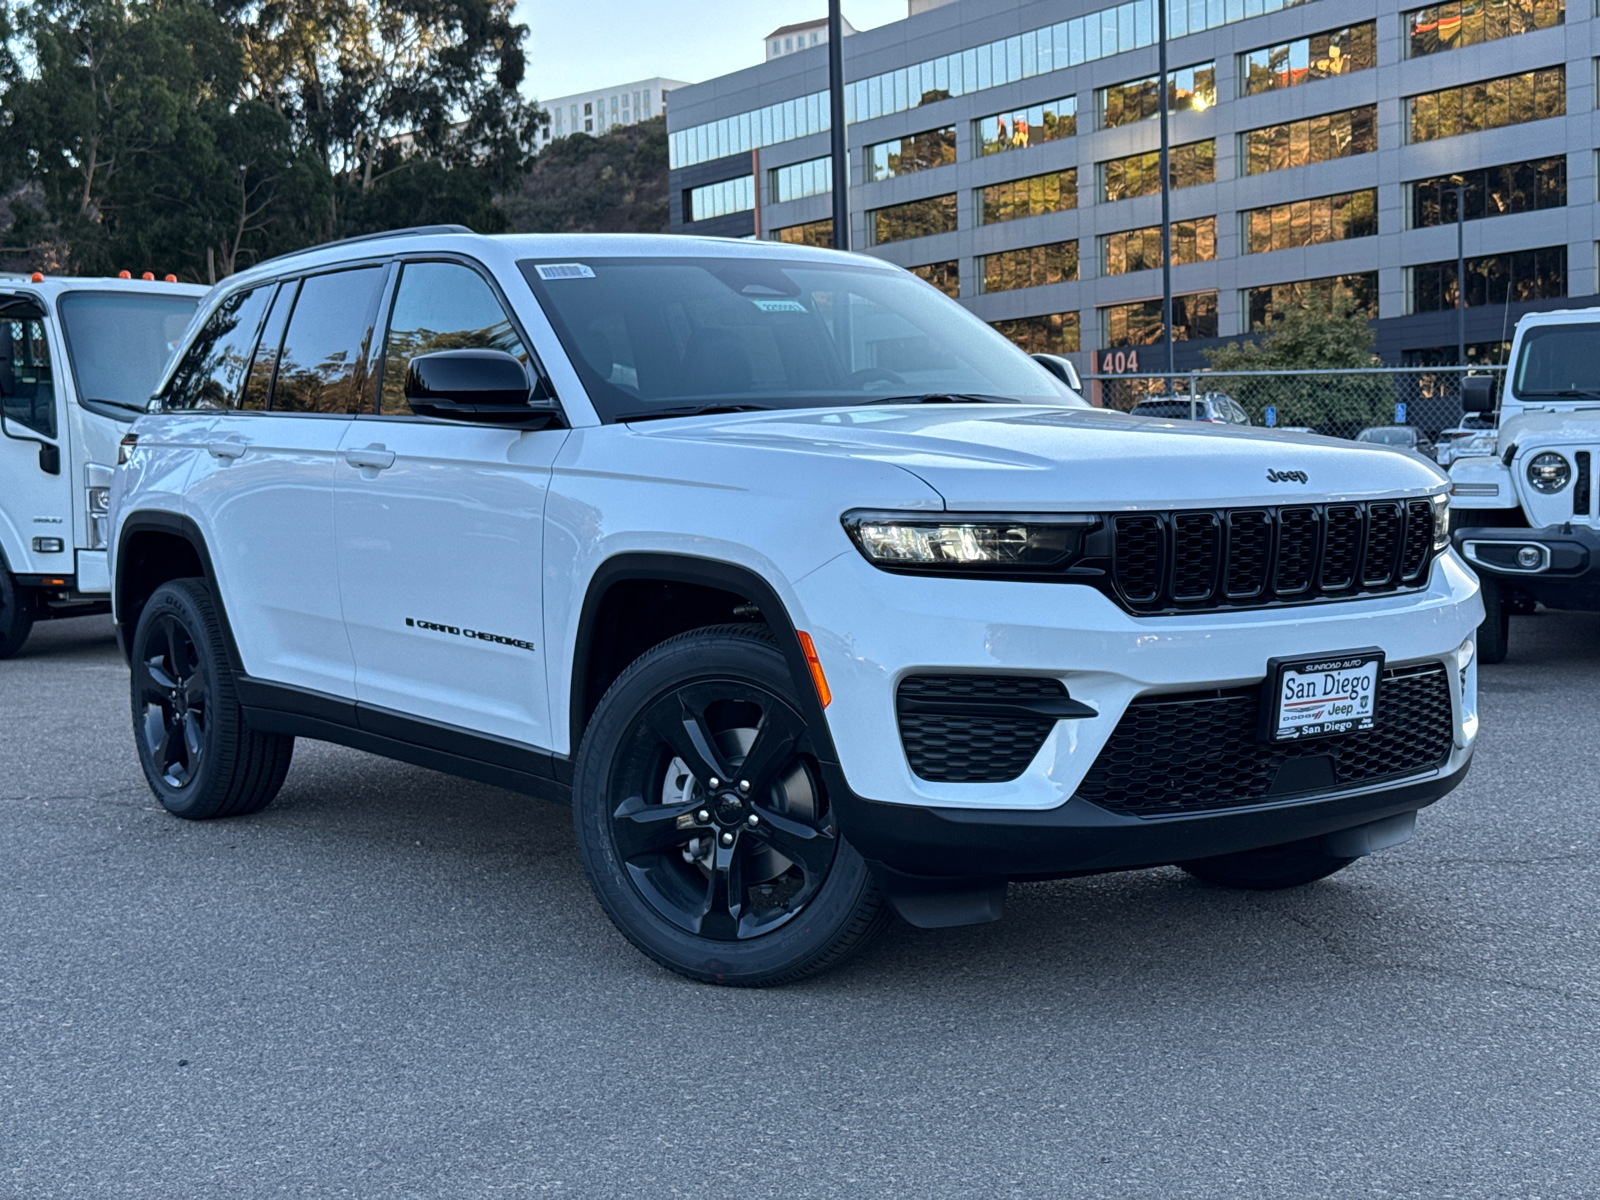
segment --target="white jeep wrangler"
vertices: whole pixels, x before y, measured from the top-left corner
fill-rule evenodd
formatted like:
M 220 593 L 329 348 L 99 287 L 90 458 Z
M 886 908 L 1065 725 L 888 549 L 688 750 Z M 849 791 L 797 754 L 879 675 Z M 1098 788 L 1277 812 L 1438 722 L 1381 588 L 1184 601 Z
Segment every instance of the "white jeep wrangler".
M 1479 574 L 1486 616 L 1477 640 L 1483 662 L 1500 662 L 1506 655 L 1511 614 L 1531 612 L 1536 602 L 1553 609 L 1600 611 L 1600 525 L 1593 474 L 1600 463 L 1600 308 L 1528 314 L 1520 319 L 1514 335 L 1509 370 L 1502 385 L 1494 454 L 1459 458 L 1450 465 L 1452 536 L 1456 546 Z M 1494 381 L 1488 376 L 1468 376 L 1463 382 L 1463 406 L 1470 412 L 1495 412 Z
M 1475 580 L 1444 538 L 1445 488 L 1429 465 L 1339 441 L 1099 411 L 961 307 L 907 272 L 869 258 L 789 246 L 648 236 L 485 237 L 435 228 L 331 245 L 256 266 L 217 288 L 150 414 L 130 434 L 115 496 L 115 611 L 131 660 L 135 744 L 153 791 L 178 816 L 206 818 L 258 811 L 281 787 L 297 735 L 325 739 L 572 804 L 578 849 L 602 906 L 640 950 L 693 979 L 734 984 L 778 983 L 824 967 L 866 940 L 892 910 L 924 927 L 995 919 L 1008 882 L 1175 864 L 1216 883 L 1265 889 L 1309 882 L 1410 834 L 1417 810 L 1451 791 L 1467 772 L 1477 730 L 1473 632 L 1482 618 Z

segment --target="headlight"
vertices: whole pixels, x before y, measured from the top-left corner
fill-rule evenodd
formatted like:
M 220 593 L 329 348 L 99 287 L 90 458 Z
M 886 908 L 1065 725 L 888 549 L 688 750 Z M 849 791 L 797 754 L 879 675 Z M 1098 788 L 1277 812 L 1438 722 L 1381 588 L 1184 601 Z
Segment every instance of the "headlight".
M 1446 549 L 1450 546 L 1450 524 L 1449 493 L 1432 496 L 1433 512 L 1433 549 L 1436 554 Z
M 1048 571 L 1066 566 L 1078 554 L 1084 533 L 1099 524 L 1099 517 L 1087 514 L 977 515 L 890 513 L 853 511 L 842 516 L 844 527 L 861 552 L 873 564 L 886 569 L 945 572 L 1027 573 Z
M 1527 477 L 1531 486 L 1539 492 L 1549 494 L 1561 491 L 1571 479 L 1571 466 L 1563 456 L 1554 452 L 1544 452 L 1533 457 L 1527 468 Z

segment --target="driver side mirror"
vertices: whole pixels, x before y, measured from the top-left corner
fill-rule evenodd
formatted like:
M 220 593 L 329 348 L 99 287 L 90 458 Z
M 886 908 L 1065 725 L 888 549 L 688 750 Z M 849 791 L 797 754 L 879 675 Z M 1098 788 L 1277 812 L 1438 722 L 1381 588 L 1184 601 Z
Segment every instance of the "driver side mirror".
M 404 386 L 405 398 L 413 411 L 422 416 L 479 423 L 547 425 L 558 413 L 541 386 L 532 385 L 526 366 L 506 351 L 487 349 L 462 349 L 432 352 L 409 360 Z
M 1470 413 L 1489 413 L 1495 410 L 1494 387 L 1494 378 L 1489 375 L 1468 375 L 1463 378 L 1461 384 L 1461 398 L 1463 410 Z
M 1034 353 L 1030 357 L 1075 392 L 1082 393 L 1082 383 L 1073 363 L 1065 357 L 1046 353 Z
M 46 441 L 41 438 L 12 432 L 2 406 L 0 406 L 0 434 L 15 441 L 35 442 L 39 447 L 38 456 L 39 469 L 45 474 L 56 476 L 61 474 L 61 455 L 59 445 Z

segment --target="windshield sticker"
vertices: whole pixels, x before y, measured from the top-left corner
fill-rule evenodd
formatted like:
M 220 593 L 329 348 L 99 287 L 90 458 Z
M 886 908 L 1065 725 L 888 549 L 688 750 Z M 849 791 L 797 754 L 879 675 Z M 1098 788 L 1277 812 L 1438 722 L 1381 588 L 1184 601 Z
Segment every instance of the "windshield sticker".
M 579 263 L 561 263 L 557 264 L 536 264 L 535 268 L 540 278 L 547 281 L 569 279 L 596 278 L 594 271 L 587 265 Z
M 766 312 L 794 312 L 803 313 L 807 311 L 803 304 L 795 300 L 779 299 L 754 299 L 750 301 L 760 310 Z

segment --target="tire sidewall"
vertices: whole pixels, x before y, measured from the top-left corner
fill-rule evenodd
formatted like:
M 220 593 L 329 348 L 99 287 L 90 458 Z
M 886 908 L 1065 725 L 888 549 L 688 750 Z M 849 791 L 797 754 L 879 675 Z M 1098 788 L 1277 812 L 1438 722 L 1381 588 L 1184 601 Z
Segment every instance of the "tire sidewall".
M 18 583 L 4 562 L 0 559 L 0 658 L 7 658 L 16 653 L 27 640 L 34 622 L 31 607 L 32 598 L 29 592 Z
M 658 913 L 637 889 L 615 851 L 610 830 L 609 796 L 620 742 L 648 704 L 686 683 L 730 679 L 762 687 L 803 713 L 784 658 L 769 638 L 732 629 L 687 634 L 656 647 L 627 669 L 603 697 L 585 733 L 576 762 L 573 799 L 575 829 L 579 851 L 597 897 L 618 928 L 643 952 L 674 970 L 708 982 L 760 984 L 805 971 L 849 927 L 873 886 L 869 869 L 857 852 L 841 836 L 829 876 L 818 893 L 795 918 L 773 932 L 743 941 L 721 941 L 690 934 Z

